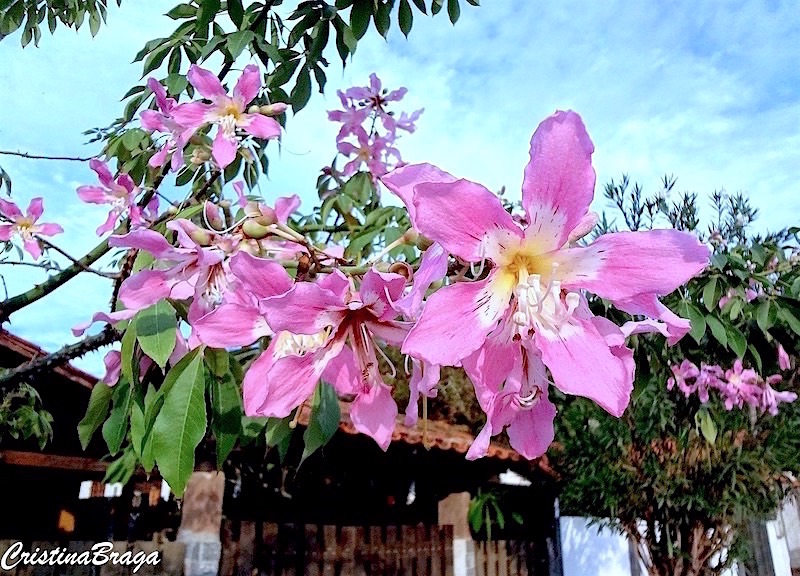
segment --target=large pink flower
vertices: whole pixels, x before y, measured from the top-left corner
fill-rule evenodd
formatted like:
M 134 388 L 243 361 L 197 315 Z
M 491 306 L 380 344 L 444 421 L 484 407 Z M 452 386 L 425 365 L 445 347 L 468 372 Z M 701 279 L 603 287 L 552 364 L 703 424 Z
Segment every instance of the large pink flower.
M 161 167 L 165 162 L 167 157 L 171 152 L 171 171 L 177 171 L 183 164 L 183 150 L 189 139 L 195 131 L 197 127 L 188 127 L 181 124 L 171 115 L 177 105 L 175 99 L 167 97 L 166 89 L 154 78 L 150 78 L 147 83 L 148 86 L 154 94 L 158 110 L 146 110 L 141 113 L 141 125 L 147 130 L 169 133 L 168 139 L 158 152 L 151 157 L 148 163 L 151 167 Z
M 192 64 L 187 76 L 189 81 L 203 97 L 211 101 L 210 104 L 195 102 L 180 104 L 171 110 L 172 116 L 179 124 L 185 126 L 193 131 L 208 123 L 216 125 L 218 129 L 212 148 L 212 155 L 220 168 L 225 168 L 234 160 L 238 148 L 237 129 L 258 138 L 270 139 L 279 137 L 281 132 L 280 124 L 272 118 L 258 113 L 246 113 L 247 106 L 258 94 L 261 87 L 260 70 L 253 64 L 246 66 L 235 87 L 232 96 L 228 96 L 219 79 L 211 72 Z
M 43 212 L 43 199 L 39 197 L 32 199 L 24 215 L 15 203 L 1 199 L 0 200 L 0 241 L 10 241 L 15 234 L 21 238 L 25 250 L 36 260 L 42 255 L 41 247 L 34 235 L 52 236 L 63 232 L 63 228 L 59 224 L 49 223 L 37 223 Z
M 245 410 L 248 415 L 285 417 L 312 395 L 317 382 L 322 378 L 332 384 L 341 395 L 356 395 L 350 413 L 355 429 L 371 436 L 385 450 L 389 445 L 398 411 L 388 386 L 384 383 L 380 373 L 376 340 L 399 346 L 407 332 L 407 327 L 395 320 L 397 313 L 390 304 L 403 292 L 405 280 L 402 276 L 371 271 L 366 273 L 357 292 L 352 288 L 348 279 L 337 270 L 316 283 L 300 282 L 283 295 L 261 300 L 260 307 L 270 327 L 277 333 L 267 349 L 251 366 L 244 379 L 244 396 Z
M 570 245 L 574 230 L 585 228 L 594 191 L 595 173 L 590 162 L 594 147 L 578 114 L 560 111 L 541 123 L 531 140 L 530 161 L 525 170 L 521 201 L 526 213 L 525 226 L 519 226 L 494 194 L 481 185 L 465 180 L 450 181 L 440 170 L 426 164 L 401 168 L 402 191 L 413 199 L 413 223 L 421 233 L 464 262 L 487 262 L 491 269 L 484 279 L 447 286 L 430 297 L 420 319 L 403 343 L 403 351 L 433 364 L 454 365 L 462 362 L 475 383 L 497 396 L 508 387 L 511 374 L 521 374 L 517 404 L 532 411 L 546 394 L 535 371 L 525 368 L 535 365 L 538 354 L 557 387 L 565 393 L 589 397 L 613 415 L 621 415 L 628 403 L 633 381 L 632 353 L 624 345 L 624 334 L 614 324 L 592 316 L 585 304 L 584 289 L 610 301 L 623 310 L 659 320 L 674 342 L 688 331 L 690 325 L 670 312 L 658 300 L 704 269 L 709 251 L 692 235 L 672 230 L 608 233 L 586 247 Z M 528 457 L 541 454 L 544 434 L 536 436 L 529 430 L 517 436 L 515 447 Z
M 96 230 L 98 237 L 114 229 L 117 220 L 122 216 L 128 216 L 132 229 L 148 224 L 148 219 L 153 219 L 157 216 L 158 206 L 158 198 L 154 196 L 143 211 L 136 203 L 136 197 L 140 191 L 128 174 L 122 173 L 115 180 L 112 175 L 106 163 L 92 158 L 90 162 L 90 167 L 98 176 L 101 186 L 80 186 L 77 190 L 78 197 L 86 203 L 101 204 L 109 204 L 111 208 L 106 221 Z

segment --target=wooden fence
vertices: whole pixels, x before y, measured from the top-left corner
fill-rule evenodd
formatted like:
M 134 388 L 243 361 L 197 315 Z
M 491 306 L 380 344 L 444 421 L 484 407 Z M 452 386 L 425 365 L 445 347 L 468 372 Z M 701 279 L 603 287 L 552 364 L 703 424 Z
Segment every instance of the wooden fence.
M 475 576 L 534 576 L 536 572 L 533 564 L 534 552 L 534 546 L 532 542 L 512 541 L 484 541 L 475 543 Z
M 453 572 L 453 531 L 451 526 L 413 526 L 353 527 L 235 522 L 225 521 L 222 532 L 222 556 L 219 575 L 226 576 L 451 576 Z
M 176 542 L 157 543 L 152 541 L 138 541 L 136 542 L 113 542 L 113 551 L 121 555 L 128 551 L 132 552 L 131 557 L 140 551 L 147 555 L 153 552 L 159 552 L 160 563 L 156 565 L 142 565 L 135 576 L 180 576 L 183 572 L 185 549 L 184 544 Z M 26 565 L 20 563 L 10 570 L 5 570 L 0 566 L 0 575 L 5 576 L 130 576 L 136 566 L 108 563 L 102 566 Z M 52 551 L 57 548 L 66 549 L 68 553 L 90 551 L 96 543 L 87 541 L 51 542 L 35 541 L 31 543 L 23 543 L 23 552 L 44 551 Z M 0 559 L 15 542 L 4 540 L 0 542 Z M 14 563 L 14 558 L 9 557 L 7 562 Z

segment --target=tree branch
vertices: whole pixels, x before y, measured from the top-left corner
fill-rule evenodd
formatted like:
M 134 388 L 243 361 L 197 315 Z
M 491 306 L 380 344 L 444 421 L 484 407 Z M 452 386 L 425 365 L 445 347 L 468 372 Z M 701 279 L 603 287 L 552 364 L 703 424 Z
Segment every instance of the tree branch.
M 88 161 L 93 159 L 93 157 L 80 157 L 60 156 L 38 155 L 15 151 L 10 151 L 0 150 L 0 155 L 8 155 L 20 157 L 28 159 L 51 160 L 76 161 L 83 162 Z
M 59 350 L 53 353 L 33 359 L 7 372 L 0 377 L 0 387 L 18 383 L 37 373 L 49 371 L 69 361 L 120 339 L 122 335 L 111 327 L 107 326 L 104 330 L 95 335 L 87 337 L 78 342 L 64 346 Z

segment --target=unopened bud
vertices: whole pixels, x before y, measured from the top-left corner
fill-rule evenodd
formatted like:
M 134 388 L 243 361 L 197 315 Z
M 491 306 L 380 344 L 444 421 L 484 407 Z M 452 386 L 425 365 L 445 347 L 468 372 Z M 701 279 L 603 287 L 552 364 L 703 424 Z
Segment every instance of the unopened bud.
M 273 224 L 278 222 L 278 218 L 277 214 L 274 209 L 264 204 L 260 204 L 259 207 L 260 212 L 263 217 L 270 219 Z
M 264 115 L 269 116 L 275 116 L 283 114 L 288 109 L 288 105 L 284 103 L 273 103 L 275 104 L 264 105 L 259 108 L 259 112 Z
M 178 210 L 176 206 L 172 205 L 167 209 L 167 213 L 170 215 L 176 215 L 178 212 Z
M 277 219 L 274 215 L 264 215 L 258 216 L 252 219 L 260 225 L 268 227 L 276 223 Z
M 250 114 L 256 114 L 260 113 L 260 109 L 258 105 L 252 105 L 248 108 L 247 112 Z
M 298 276 L 302 276 L 308 273 L 311 263 L 311 257 L 307 254 L 302 254 L 298 259 Z
M 205 217 L 208 224 L 214 229 L 218 231 L 225 228 L 225 221 L 221 218 L 218 207 L 211 202 L 207 201 L 204 204 Z
M 409 244 L 415 244 L 421 235 L 413 228 L 409 228 L 403 235 L 403 239 L 404 243 Z
M 399 261 L 392 263 L 389 267 L 389 272 L 401 275 L 406 279 L 406 283 L 409 284 L 413 279 L 413 269 L 408 263 Z
M 242 226 L 242 232 L 250 238 L 258 239 L 262 239 L 270 234 L 270 229 L 266 226 L 261 225 L 254 219 L 248 219 Z
M 207 230 L 199 229 L 192 230 L 189 235 L 192 240 L 201 245 L 207 245 L 211 243 L 211 235 Z
M 253 218 L 253 217 L 257 217 L 262 215 L 260 207 L 258 202 L 254 201 L 248 201 L 244 207 L 243 210 L 246 216 Z
M 211 158 L 210 154 L 208 150 L 204 148 L 198 147 L 193 150 L 191 157 L 190 162 L 195 165 L 200 165 L 206 162 Z

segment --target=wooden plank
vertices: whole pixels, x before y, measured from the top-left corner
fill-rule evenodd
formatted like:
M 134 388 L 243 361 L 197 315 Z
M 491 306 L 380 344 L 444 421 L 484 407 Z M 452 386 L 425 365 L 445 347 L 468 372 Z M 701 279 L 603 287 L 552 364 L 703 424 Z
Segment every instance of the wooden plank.
M 259 543 L 259 548 L 256 555 L 256 566 L 262 574 L 271 575 L 281 575 L 284 567 L 286 565 L 285 550 L 281 544 L 282 532 L 281 528 L 278 524 L 270 523 L 262 523 L 262 537 Z
M 384 543 L 386 558 L 386 563 L 385 574 L 393 575 L 398 574 L 401 567 L 401 563 L 398 536 L 398 530 L 396 526 L 386 526 L 386 535 Z
M 416 534 L 413 526 L 401 526 L 402 567 L 401 573 L 404 576 L 414 576 L 414 572 L 416 561 Z
M 386 548 L 383 539 L 383 532 L 381 526 L 371 526 L 369 532 L 369 556 L 370 560 L 368 568 L 368 572 L 369 576 L 383 576 L 386 572 Z
M 235 571 L 232 573 L 236 576 L 251 576 L 254 570 L 255 566 L 256 536 L 256 524 L 253 522 L 241 522 L 239 533 L 238 547 L 235 565 Z M 220 576 L 230 576 L 226 574 Z
M 415 546 L 416 552 L 415 573 L 419 576 L 430 574 L 429 562 L 431 557 L 430 536 L 430 527 L 420 524 L 415 527 Z
M 324 544 L 323 555 L 323 576 L 336 576 L 336 562 L 338 554 L 338 547 L 336 530 L 336 526 L 324 526 L 323 529 Z
M 220 576 L 234 576 L 239 549 L 239 543 L 234 537 L 234 523 L 229 519 L 224 519 L 221 525 L 221 555 L 219 573 Z
M 109 464 L 92 458 L 68 456 L 31 452 L 8 450 L 0 451 L 0 464 L 15 466 L 70 470 L 101 473 L 106 471 Z
M 354 572 L 355 576 L 367 576 L 367 569 L 369 562 L 369 545 L 365 536 L 365 530 L 363 526 L 356 526 L 354 530 Z
M 497 570 L 498 576 L 509 576 L 509 570 L 507 548 L 507 541 L 497 541 Z
M 341 528 L 339 540 L 338 558 L 341 562 L 341 576 L 356 576 L 355 565 L 356 534 L 355 527 L 350 526 L 346 526 Z
M 304 525 L 305 544 L 302 558 L 304 565 L 305 574 L 308 576 L 321 576 L 322 572 L 322 559 L 323 549 L 320 540 L 320 532 L 318 524 Z
M 453 528 L 451 525 L 441 526 L 444 546 L 444 576 L 454 576 L 453 547 Z
M 439 526 L 432 526 L 430 529 L 430 548 L 431 552 L 430 567 L 430 572 L 431 576 L 443 576 L 443 549 L 441 535 L 441 530 Z

